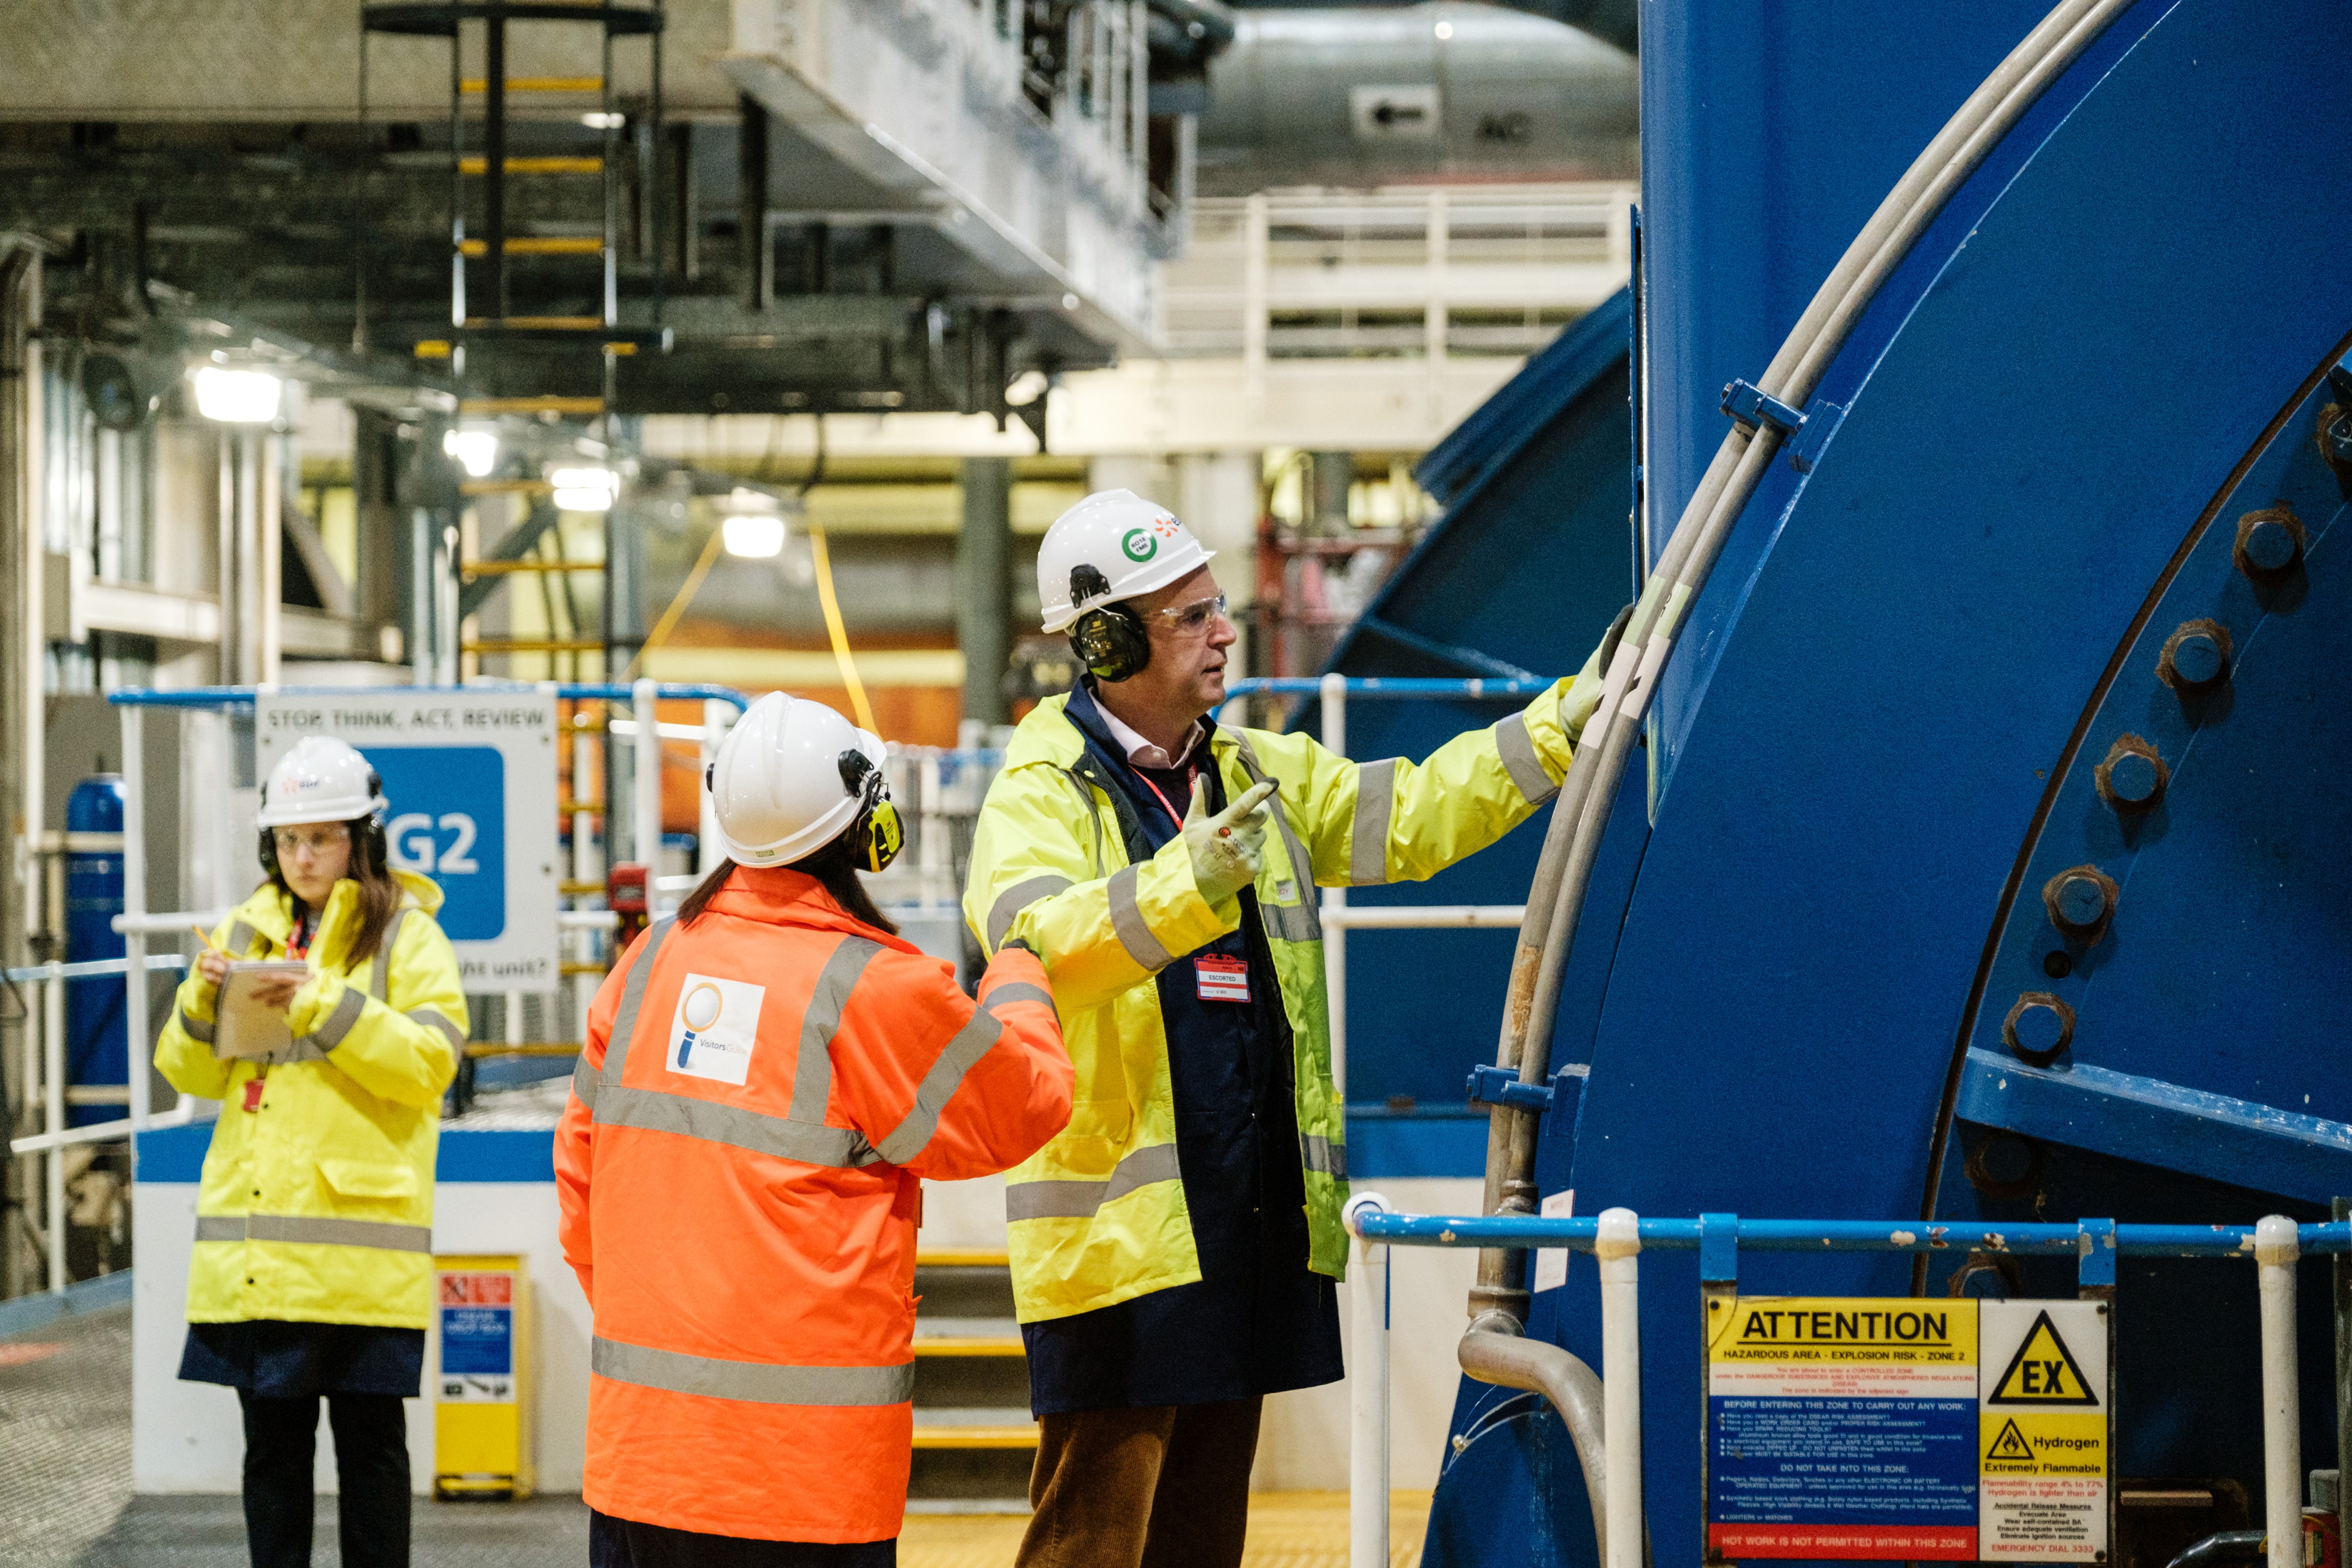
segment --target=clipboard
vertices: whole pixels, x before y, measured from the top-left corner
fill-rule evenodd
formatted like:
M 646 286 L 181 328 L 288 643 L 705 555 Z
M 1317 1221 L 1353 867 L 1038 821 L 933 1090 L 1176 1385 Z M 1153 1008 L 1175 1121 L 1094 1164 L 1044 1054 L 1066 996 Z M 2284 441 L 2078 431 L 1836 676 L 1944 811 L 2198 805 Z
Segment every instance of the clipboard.
M 289 1055 L 293 1045 L 288 1012 L 261 1005 L 255 998 L 255 982 L 262 977 L 286 975 L 306 980 L 311 972 L 309 965 L 300 960 L 234 961 L 215 999 L 215 1058 L 275 1061 Z

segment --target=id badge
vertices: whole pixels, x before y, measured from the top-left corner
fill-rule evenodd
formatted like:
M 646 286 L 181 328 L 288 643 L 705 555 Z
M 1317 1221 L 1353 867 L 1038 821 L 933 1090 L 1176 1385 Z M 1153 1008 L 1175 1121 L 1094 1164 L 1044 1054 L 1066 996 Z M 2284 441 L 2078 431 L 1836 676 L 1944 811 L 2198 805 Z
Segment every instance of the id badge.
M 1199 999 L 1206 1001 L 1248 1003 L 1251 999 L 1247 963 L 1240 958 L 1216 954 L 1203 954 L 1194 960 Z
M 241 1108 L 246 1113 L 258 1112 L 266 1085 L 264 1077 L 257 1076 L 246 1080 L 243 1089 Z

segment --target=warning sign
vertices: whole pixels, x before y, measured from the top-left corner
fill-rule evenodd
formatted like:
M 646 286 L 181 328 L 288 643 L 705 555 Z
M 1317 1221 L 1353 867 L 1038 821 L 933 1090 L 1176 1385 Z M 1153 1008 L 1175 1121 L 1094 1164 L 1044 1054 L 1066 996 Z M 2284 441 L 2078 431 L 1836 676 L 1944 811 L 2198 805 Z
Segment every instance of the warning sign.
M 2108 1548 L 2109 1430 L 2108 1320 L 2104 1303 L 2075 1301 L 1985 1301 L 1980 1307 L 1981 1414 L 1980 1555 L 1987 1562 L 2091 1562 L 2104 1559 Z
M 1708 1302 L 1708 1428 L 1706 1444 L 1709 1557 L 1718 1559 L 1974 1560 L 1978 1555 L 1978 1301 L 1889 1299 L 1717 1298 Z

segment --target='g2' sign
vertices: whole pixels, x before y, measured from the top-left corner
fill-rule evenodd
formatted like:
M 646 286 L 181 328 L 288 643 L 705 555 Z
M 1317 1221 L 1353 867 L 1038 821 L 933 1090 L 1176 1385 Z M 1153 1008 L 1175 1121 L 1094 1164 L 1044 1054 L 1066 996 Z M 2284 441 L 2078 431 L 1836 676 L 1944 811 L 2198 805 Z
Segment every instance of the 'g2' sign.
M 367 753 L 382 776 L 388 806 L 385 825 L 391 864 L 434 879 L 446 900 L 436 920 L 453 942 L 497 939 L 507 926 L 504 758 L 492 747 L 383 746 Z

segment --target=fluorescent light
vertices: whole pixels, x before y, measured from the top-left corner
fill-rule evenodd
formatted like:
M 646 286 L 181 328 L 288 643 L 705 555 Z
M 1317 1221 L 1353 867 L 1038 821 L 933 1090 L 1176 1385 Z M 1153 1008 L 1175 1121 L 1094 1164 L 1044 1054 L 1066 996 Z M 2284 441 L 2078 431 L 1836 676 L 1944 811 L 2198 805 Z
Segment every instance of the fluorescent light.
M 585 128 L 600 130 L 616 130 L 624 128 L 626 122 L 626 116 L 620 112 L 590 111 L 580 116 L 581 122 Z
M 1450 21 L 1439 21 L 1433 28 L 1435 37 L 1441 41 L 1452 39 L 1454 30 Z
M 194 379 L 198 409 L 205 417 L 226 423 L 269 424 L 277 419 L 280 405 L 283 386 L 280 379 L 265 372 L 204 366 L 194 371 Z
M 744 558 L 772 558 L 781 553 L 785 539 L 786 528 L 782 519 L 772 513 L 746 512 L 725 516 L 722 524 L 724 545 L 729 554 Z
M 487 477 L 494 468 L 499 450 L 499 438 L 494 431 L 479 429 L 462 430 L 453 429 L 445 433 L 443 447 L 445 455 L 457 458 L 469 477 L 478 479 Z
M 561 510 L 582 511 L 606 511 L 612 507 L 619 488 L 619 476 L 609 470 L 596 468 L 566 468 L 555 469 L 550 477 L 553 489 L 553 504 Z

